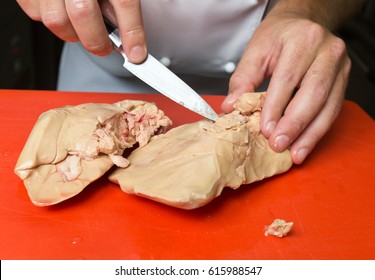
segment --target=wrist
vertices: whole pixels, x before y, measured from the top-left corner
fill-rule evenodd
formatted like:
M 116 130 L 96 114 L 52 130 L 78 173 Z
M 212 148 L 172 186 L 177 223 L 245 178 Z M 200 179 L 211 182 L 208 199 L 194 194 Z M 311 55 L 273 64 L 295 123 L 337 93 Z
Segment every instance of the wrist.
M 346 20 L 357 13 L 365 2 L 364 0 L 328 0 L 279 0 L 271 9 L 267 16 L 290 16 L 310 20 L 322 25 L 332 31 L 336 29 Z
M 324 19 L 327 17 L 325 15 L 326 11 L 322 7 L 320 0 L 303 0 L 305 1 L 297 0 L 279 0 L 275 6 L 271 9 L 267 16 L 287 16 L 309 20 L 310 20 L 323 25 L 326 26 L 327 24 Z

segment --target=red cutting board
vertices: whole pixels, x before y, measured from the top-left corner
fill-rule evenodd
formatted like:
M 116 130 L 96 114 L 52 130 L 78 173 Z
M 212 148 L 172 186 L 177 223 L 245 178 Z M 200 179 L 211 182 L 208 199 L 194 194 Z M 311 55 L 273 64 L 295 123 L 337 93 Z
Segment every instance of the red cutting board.
M 110 182 L 104 177 L 87 188 L 74 198 L 55 206 L 40 208 L 31 203 L 22 182 L 13 172 L 19 154 L 38 116 L 43 112 L 52 108 L 89 102 L 103 102 L 110 103 L 125 99 L 137 99 L 155 102 L 174 122 L 175 126 L 188 122 L 197 121 L 200 117 L 160 95 L 154 94 L 108 94 L 2 90 L 0 94 L 1 100 L 0 120 L 2 128 L 0 146 L 1 163 L 0 186 L 0 259 L 375 259 L 375 122 L 356 104 L 346 101 L 338 118 L 330 131 L 303 165 L 293 167 L 289 172 L 249 185 L 245 185 L 237 190 L 225 189 L 222 195 L 206 206 L 190 211 L 177 209 L 142 198 L 126 194 L 115 184 Z M 286 238 L 266 237 L 263 233 L 264 226 L 271 223 L 276 217 L 295 222 L 293 230 Z M 224 96 L 203 96 L 218 112 Z

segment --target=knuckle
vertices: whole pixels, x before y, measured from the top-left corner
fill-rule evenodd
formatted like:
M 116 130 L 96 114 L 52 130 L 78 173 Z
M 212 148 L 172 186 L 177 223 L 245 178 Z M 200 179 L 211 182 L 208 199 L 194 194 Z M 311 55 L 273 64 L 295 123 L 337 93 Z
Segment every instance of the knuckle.
M 330 54 L 335 57 L 339 58 L 341 57 L 345 57 L 347 54 L 346 49 L 346 45 L 344 41 L 340 38 L 336 37 L 335 38 L 334 37 L 330 46 Z
M 39 7 L 27 0 L 16 0 L 18 4 L 31 19 L 35 21 L 41 21 L 41 16 L 39 11 Z
M 306 43 L 309 44 L 316 44 L 314 43 L 321 41 L 323 37 L 324 38 L 326 31 L 322 26 L 314 22 L 308 22 L 305 27 L 306 31 Z
M 295 72 L 288 70 L 286 70 L 281 73 L 277 74 L 276 73 L 274 77 L 278 80 L 282 82 L 283 84 L 295 86 L 300 82 L 300 77 Z
M 72 5 L 69 8 L 69 17 L 73 20 L 81 19 L 82 17 L 86 17 L 92 15 L 94 11 L 94 6 L 92 1 L 84 0 L 76 0 L 78 1 L 73 1 Z
M 309 146 L 310 146 L 314 147 L 321 139 L 324 135 L 325 134 L 325 130 L 323 129 L 317 129 L 319 130 L 311 131 L 308 135 L 309 142 Z
M 87 43 L 82 43 L 87 51 L 88 51 L 93 54 L 100 56 L 107 55 L 108 53 L 108 46 L 107 42 L 95 42 L 91 43 L 89 42 L 85 42 Z
M 301 119 L 297 117 L 295 117 L 289 120 L 290 123 L 290 127 L 294 130 L 292 131 L 296 131 L 298 133 L 302 132 L 306 125 L 304 121 Z
M 137 25 L 127 30 L 125 30 L 125 35 L 128 39 L 131 38 L 143 38 L 145 37 L 145 33 L 144 29 L 142 25 Z
M 139 4 L 139 0 L 119 0 L 117 1 L 119 6 L 123 8 L 128 8 L 137 7 Z
M 42 15 L 42 21 L 46 27 L 47 27 L 50 29 L 54 29 L 64 27 L 68 22 L 68 18 L 62 14 L 56 11 L 48 11 Z
M 35 12 L 36 13 L 28 13 L 28 15 L 32 20 L 37 21 L 42 21 L 41 15 L 39 13 Z
M 314 99 L 322 100 L 326 100 L 328 96 L 329 92 L 329 89 L 325 79 L 318 74 L 314 75 L 316 78 L 316 80 L 314 82 L 315 84 L 312 90 L 311 91 L 307 91 L 307 93 L 314 95 Z

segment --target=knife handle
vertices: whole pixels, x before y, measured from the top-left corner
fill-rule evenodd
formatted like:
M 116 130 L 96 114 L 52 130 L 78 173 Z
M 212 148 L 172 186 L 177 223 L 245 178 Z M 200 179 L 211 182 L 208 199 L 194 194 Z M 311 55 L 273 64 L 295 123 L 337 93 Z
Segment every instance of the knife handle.
M 121 54 L 124 58 L 124 59 L 128 59 L 127 58 L 125 54 L 122 50 L 122 44 L 121 39 L 119 34 L 119 30 L 116 25 L 111 22 L 108 18 L 103 15 L 103 20 L 105 24 L 109 37 L 112 42 L 114 49 L 115 50 Z
M 111 21 L 104 16 L 103 17 L 103 18 L 108 34 L 110 34 L 114 32 L 117 28 Z

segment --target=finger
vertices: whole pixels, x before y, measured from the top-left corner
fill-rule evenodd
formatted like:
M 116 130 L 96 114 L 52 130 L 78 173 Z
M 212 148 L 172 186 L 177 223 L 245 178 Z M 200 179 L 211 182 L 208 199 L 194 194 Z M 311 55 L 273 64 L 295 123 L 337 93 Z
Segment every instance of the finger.
M 99 0 L 99 3 L 101 11 L 103 16 L 116 26 L 118 26 L 116 19 L 116 17 L 115 12 L 111 3 L 106 0 Z
M 332 44 L 328 44 L 327 50 L 323 50 L 313 63 L 307 72 L 296 95 L 291 101 L 285 111 L 284 115 L 279 121 L 274 131 L 269 138 L 269 142 L 272 148 L 276 151 L 283 151 L 297 138 L 324 105 L 328 97 L 331 92 L 337 76 L 343 63 L 346 54 L 345 49 L 345 44 L 339 39 Z
M 41 20 L 48 29 L 52 32 L 58 37 L 63 40 L 73 42 L 78 40 L 78 37 L 70 21 L 65 8 L 65 4 L 64 0 L 60 0 L 56 1 L 52 0 L 40 0 L 40 14 Z
M 112 46 L 109 39 L 103 20 L 101 11 L 97 0 L 65 0 L 65 3 L 68 16 L 83 46 L 90 52 L 97 55 L 108 55 L 112 50 Z
M 146 39 L 143 22 L 141 9 L 141 5 L 140 0 L 134 0 L 118 1 L 112 0 L 111 3 L 114 9 L 117 23 L 119 28 L 124 50 L 125 53 L 131 62 L 135 63 L 139 63 L 143 62 L 146 58 L 147 54 Z
M 36 21 L 41 21 L 41 17 L 39 11 L 39 0 L 16 0 L 19 5 L 28 16 L 32 19 Z
M 250 41 L 240 61 L 230 79 L 228 95 L 222 103 L 221 108 L 224 113 L 230 113 L 233 109 L 234 103 L 238 100 L 239 96 L 246 92 L 252 92 L 256 90 L 256 88 L 260 86 L 265 77 L 270 59 L 274 53 L 270 44 L 265 44 L 266 48 L 263 48 L 263 41 L 260 42 L 255 39 Z
M 288 44 L 284 45 L 278 61 L 276 65 L 270 81 L 261 115 L 261 128 L 262 132 L 266 137 L 270 137 L 283 114 L 286 107 L 290 101 L 292 95 L 304 76 L 306 72 L 314 61 L 319 42 L 315 41 L 311 42 L 306 41 L 304 37 L 290 39 Z
M 340 111 L 344 98 L 344 94 L 347 84 L 350 68 L 350 60 L 346 60 L 344 66 L 337 77 L 332 89 L 332 94 L 328 98 L 325 106 L 292 145 L 290 149 L 292 159 L 295 164 L 301 164 L 311 152 L 317 144 L 330 128 Z

